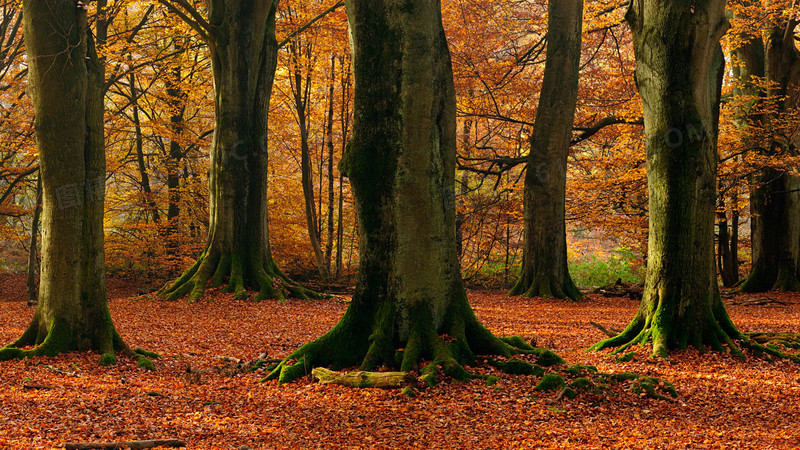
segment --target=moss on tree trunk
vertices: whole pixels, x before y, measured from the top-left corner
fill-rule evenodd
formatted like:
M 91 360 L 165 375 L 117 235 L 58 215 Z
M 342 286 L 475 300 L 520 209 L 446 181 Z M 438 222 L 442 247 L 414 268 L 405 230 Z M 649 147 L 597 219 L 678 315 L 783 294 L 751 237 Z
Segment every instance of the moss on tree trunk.
M 721 80 L 724 63 L 719 41 L 727 28 L 724 0 L 678 1 L 667 4 L 652 0 L 639 0 L 631 2 L 626 18 L 632 29 L 637 60 L 636 80 L 644 105 L 649 197 L 649 235 L 646 284 L 640 309 L 628 327 L 619 335 L 596 344 L 593 350 L 653 342 L 653 355 L 666 356 L 669 350 L 693 346 L 703 350 L 706 346 L 719 350 L 726 344 L 733 352 L 739 352 L 732 339 L 742 337 L 730 320 L 720 299 L 716 279 L 714 255 L 715 179 L 717 160 L 716 147 Z
M 49 356 L 75 350 L 96 350 L 102 353 L 101 364 L 113 363 L 116 359 L 115 352 L 120 351 L 139 360 L 142 366 L 152 368 L 151 362 L 128 347 L 116 331 L 109 312 L 105 287 L 103 210 L 105 178 L 105 155 L 103 121 L 103 96 L 104 70 L 97 55 L 85 12 L 70 0 L 26 0 L 23 4 L 25 37 L 29 66 L 29 94 L 34 105 L 36 137 L 39 149 L 43 201 L 42 210 L 42 261 L 39 302 L 30 325 L 18 340 L 0 351 L 0 360 L 43 355 Z
M 750 139 L 752 152 L 777 161 L 796 152 L 796 138 L 787 136 L 781 131 L 785 113 L 790 113 L 800 92 L 800 56 L 794 36 L 798 22 L 787 17 L 767 28 L 764 37 L 750 38 L 734 51 L 737 58 L 734 73 L 742 93 L 755 99 L 749 107 L 741 112 L 737 121 L 738 125 L 752 133 Z M 759 167 L 750 179 L 751 238 L 753 259 L 751 272 L 739 288 L 743 292 L 762 292 L 770 290 L 789 291 L 800 291 L 800 177 L 778 164 L 777 166 Z M 760 85 L 757 80 L 766 81 Z
M 524 210 L 524 236 L 522 265 L 520 278 L 508 294 L 517 295 L 578 299 L 583 297 L 569 274 L 567 256 L 565 210 L 567 156 L 569 151 L 577 99 L 581 41 L 583 0 L 549 3 L 547 56 L 541 94 L 531 141 L 531 149 L 528 157 L 523 198 Z
M 196 263 L 173 282 L 161 289 L 160 294 L 173 301 L 187 295 L 190 301 L 200 298 L 209 282 L 213 286 L 225 285 L 225 290 L 236 294 L 237 298 L 246 298 L 249 289 L 257 291 L 257 299 L 292 296 L 300 298 L 319 297 L 317 293 L 304 288 L 286 277 L 277 266 L 270 253 L 267 212 L 267 133 L 268 109 L 277 61 L 278 46 L 275 35 L 276 0 L 239 1 L 229 0 L 208 1 L 209 28 L 204 35 L 211 51 L 215 91 L 215 105 L 216 125 L 211 156 L 210 183 L 210 223 L 206 246 Z
M 434 383 L 438 369 L 459 380 L 471 377 L 461 365 L 473 361 L 476 354 L 510 355 L 515 351 L 533 350 L 518 339 L 514 346 L 498 338 L 481 325 L 470 308 L 461 279 L 455 240 L 455 98 L 449 52 L 441 22 L 440 6 L 438 1 L 349 0 L 346 4 L 352 39 L 355 83 L 355 117 L 353 137 L 340 169 L 350 177 L 356 198 L 360 235 L 360 264 L 356 290 L 348 310 L 338 324 L 326 334 L 291 354 L 266 378 L 285 383 L 310 372 L 316 366 L 331 366 L 335 369 L 356 366 L 368 371 L 384 366 L 404 371 L 421 370 L 423 382 Z

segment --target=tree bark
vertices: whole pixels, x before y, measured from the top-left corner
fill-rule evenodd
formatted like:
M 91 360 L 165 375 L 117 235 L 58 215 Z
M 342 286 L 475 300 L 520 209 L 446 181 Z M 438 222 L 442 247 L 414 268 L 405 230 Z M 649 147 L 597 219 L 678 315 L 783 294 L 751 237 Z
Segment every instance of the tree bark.
M 800 177 L 781 167 L 765 167 L 751 176 L 751 238 L 753 259 L 751 272 L 739 288 L 743 292 L 763 292 L 768 290 L 789 291 L 800 291 Z M 798 23 L 791 19 L 784 27 L 772 27 L 767 31 L 765 40 L 757 39 L 737 50 L 741 62 L 738 75 L 740 84 L 749 84 L 751 75 L 766 78 L 766 90 L 760 93 L 764 102 L 777 102 L 777 109 L 758 116 L 761 126 L 767 127 L 768 141 L 756 146 L 755 151 L 772 158 L 778 158 L 796 152 L 796 142 L 778 140 L 779 132 L 772 132 L 771 128 L 779 129 L 781 125 L 775 123 L 786 119 L 781 117 L 793 108 L 798 97 L 800 78 L 800 54 L 795 43 L 793 32 Z M 743 126 L 747 126 L 747 120 L 742 120 Z M 758 56 L 763 58 L 760 62 Z
M 105 158 L 103 116 L 103 97 L 104 69 L 100 63 L 88 25 L 86 11 L 76 7 L 73 0 L 25 0 L 23 4 L 25 36 L 29 67 L 29 93 L 35 110 L 35 128 L 41 163 L 40 170 L 43 198 L 42 221 L 42 261 L 39 302 L 29 327 L 14 344 L 0 350 L 0 359 L 45 355 L 49 356 L 74 350 L 96 350 L 102 353 L 101 365 L 116 362 L 115 350 L 140 359 L 140 365 L 153 368 L 150 361 L 130 350 L 116 331 L 109 312 L 105 287 L 103 214 L 105 187 Z M 23 350 L 19 347 L 32 346 L 32 350 Z
M 547 56 L 541 94 L 531 141 L 531 149 L 528 157 L 523 198 L 524 218 L 523 258 L 520 278 L 508 294 L 516 295 L 579 299 L 582 295 L 569 274 L 567 256 L 565 212 L 566 182 L 566 169 L 577 99 L 581 44 L 583 0 L 564 1 L 550 0 L 548 6 L 548 31 Z
M 496 337 L 480 324 L 470 307 L 462 283 L 456 251 L 454 190 L 456 137 L 455 96 L 450 59 L 438 0 L 348 0 L 346 4 L 352 42 L 355 85 L 353 138 L 340 166 L 350 179 L 356 197 L 360 239 L 360 265 L 356 289 L 351 304 L 340 322 L 325 335 L 293 352 L 266 378 L 285 383 L 310 372 L 313 367 L 330 365 L 336 368 L 355 366 L 368 371 L 385 365 L 405 371 L 416 370 L 423 360 L 431 362 L 422 369 L 423 382 L 435 382 L 437 366 L 456 379 L 470 378 L 461 364 L 472 361 L 477 353 L 510 355 L 515 348 Z
M 733 352 L 740 352 L 731 339 L 742 337 L 730 320 L 719 295 L 714 262 L 714 235 L 716 192 L 715 179 L 717 160 L 716 148 L 721 84 L 724 65 L 720 39 L 728 27 L 724 0 L 676 1 L 666 3 L 656 0 L 632 0 L 626 18 L 633 32 L 634 48 L 637 60 L 636 83 L 643 100 L 649 196 L 649 232 L 647 273 L 642 303 L 635 317 L 621 334 L 592 346 L 595 350 L 616 346 L 624 347 L 652 342 L 654 355 L 666 357 L 669 350 L 689 347 L 722 349 L 725 342 Z
M 325 252 L 325 261 L 326 271 L 330 277 L 334 242 L 335 199 L 334 182 L 335 177 L 334 172 L 334 152 L 333 131 L 335 95 L 336 55 L 331 55 L 331 72 L 329 82 L 328 103 L 326 137 L 326 146 L 328 151 L 327 166 L 328 195 L 327 214 L 327 240 Z
M 209 0 L 207 25 L 194 19 L 193 24 L 203 34 L 210 48 L 215 89 L 215 131 L 212 150 L 209 186 L 210 194 L 210 221 L 206 247 L 194 265 L 172 283 L 165 286 L 159 293 L 168 299 L 175 300 L 187 296 L 190 302 L 201 297 L 208 282 L 213 286 L 225 285 L 225 291 L 235 293 L 237 298 L 247 298 L 247 289 L 258 290 L 257 299 L 282 298 L 287 295 L 305 298 L 319 295 L 294 283 L 280 271 L 272 257 L 269 245 L 267 214 L 267 131 L 268 109 L 276 68 L 278 47 L 275 35 L 275 16 L 278 0 L 258 0 L 245 2 L 237 0 Z
M 184 155 L 183 146 L 181 142 L 185 127 L 184 117 L 187 99 L 187 95 L 180 86 L 182 75 L 182 68 L 177 64 L 170 69 L 168 74 L 165 78 L 165 84 L 170 110 L 170 126 L 169 147 L 166 157 L 166 168 L 168 196 L 167 221 L 164 229 L 167 258 L 174 260 L 178 256 L 180 243 L 178 236 L 181 205 L 181 193 L 180 184 L 181 176 L 179 168 Z M 176 50 L 181 50 L 185 48 L 185 43 L 176 44 Z

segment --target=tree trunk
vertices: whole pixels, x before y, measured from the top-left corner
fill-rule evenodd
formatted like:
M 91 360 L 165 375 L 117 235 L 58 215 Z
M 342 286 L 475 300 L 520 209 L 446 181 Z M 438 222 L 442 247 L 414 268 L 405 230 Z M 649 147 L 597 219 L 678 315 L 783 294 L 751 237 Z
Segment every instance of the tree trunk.
M 415 370 L 423 359 L 431 362 L 422 369 L 424 381 L 434 382 L 437 366 L 456 379 L 470 377 L 460 364 L 472 361 L 477 353 L 510 355 L 515 348 L 496 337 L 479 323 L 468 303 L 462 283 L 456 251 L 454 197 L 456 134 L 455 97 L 449 53 L 441 21 L 440 3 L 436 0 L 348 0 L 346 4 L 352 42 L 355 83 L 355 118 L 353 136 L 341 167 L 350 179 L 356 196 L 360 238 L 360 265 L 356 290 L 346 314 L 331 331 L 288 356 L 267 378 L 287 382 L 305 374 L 317 366 L 351 367 L 355 365 L 369 371 L 384 365 L 406 371 Z
M 39 273 L 39 268 L 37 263 L 38 259 L 38 241 L 40 226 L 42 195 L 42 183 L 41 173 L 37 179 L 36 195 L 35 204 L 31 227 L 31 238 L 29 248 L 29 252 L 27 272 L 27 291 L 29 302 L 36 302 L 38 298 L 37 291 L 36 277 Z
M 342 89 L 342 108 L 340 118 L 341 139 L 342 137 L 341 147 L 342 155 L 346 154 L 346 149 L 349 141 L 348 135 L 350 124 L 350 118 L 351 82 L 351 68 L 349 62 L 346 69 L 342 71 L 342 77 L 341 81 Z M 343 206 L 344 204 L 344 177 L 340 169 L 338 189 L 339 193 L 337 212 L 338 210 L 335 278 L 338 279 L 341 274 L 343 266 L 343 246 L 344 224 Z M 340 65 L 344 68 L 345 57 L 340 57 Z
M 754 179 L 750 200 L 751 210 L 752 270 L 739 289 L 743 292 L 763 292 L 771 290 L 788 291 L 800 291 L 800 281 L 798 281 L 797 267 L 800 231 L 800 204 L 797 193 L 800 185 L 797 181 L 798 177 L 782 171 L 765 167 Z
M 62 352 L 93 349 L 102 353 L 101 364 L 116 362 L 115 351 L 121 351 L 131 356 L 135 355 L 123 341 L 115 329 L 109 312 L 105 287 L 103 214 L 105 187 L 105 159 L 102 91 L 104 75 L 87 22 L 87 13 L 71 0 L 25 0 L 23 4 L 25 36 L 29 67 L 29 93 L 35 110 L 35 127 L 41 162 L 40 171 L 43 192 L 42 227 L 42 261 L 39 302 L 29 327 L 16 342 L 0 351 L 0 359 L 41 355 L 51 356 Z M 146 358 L 137 355 L 142 366 L 153 367 Z M 33 345 L 33 349 L 23 350 L 19 348 Z
M 625 330 L 617 336 L 596 344 L 593 349 L 653 342 L 653 355 L 666 357 L 669 350 L 693 346 L 702 350 L 706 345 L 721 351 L 725 342 L 734 353 L 739 351 L 731 339 L 742 337 L 730 320 L 719 295 L 714 262 L 714 236 L 716 193 L 715 179 L 717 160 L 716 148 L 720 94 L 724 60 L 719 41 L 728 26 L 724 13 L 725 0 L 661 2 L 657 0 L 632 0 L 626 17 L 634 36 L 634 48 L 637 59 L 636 82 L 643 101 L 649 195 L 649 222 L 648 263 L 644 294 L 639 311 Z
M 279 269 L 271 256 L 267 225 L 267 129 L 268 109 L 277 61 L 277 44 L 275 33 L 276 0 L 239 1 L 235 0 L 209 0 L 208 5 L 208 27 L 204 31 L 210 48 L 215 89 L 215 131 L 212 150 L 209 186 L 210 194 L 210 223 L 206 246 L 196 263 L 174 282 L 164 287 L 160 293 L 172 301 L 189 294 L 189 302 L 201 297 L 208 282 L 214 287 L 227 283 L 225 290 L 236 294 L 236 298 L 246 298 L 248 289 L 258 290 L 258 299 L 281 298 L 288 294 L 303 298 L 319 295 L 301 287 L 286 277 Z
M 136 152 L 137 166 L 140 176 L 140 185 L 142 189 L 143 199 L 147 209 L 150 213 L 151 218 L 156 225 L 160 225 L 160 215 L 151 186 L 146 164 L 144 153 L 144 142 L 139 114 L 138 97 L 135 83 L 136 77 L 132 71 L 128 76 L 130 92 L 130 98 L 132 109 L 132 119 L 135 131 L 135 148 Z
M 336 55 L 331 55 L 331 72 L 329 84 L 327 120 L 326 135 L 326 146 L 328 151 L 327 166 L 328 196 L 327 213 L 328 217 L 327 222 L 327 240 L 325 252 L 325 261 L 326 271 L 330 276 L 331 270 L 331 263 L 333 254 L 334 238 L 334 226 L 335 200 L 334 181 L 335 177 L 334 172 L 334 149 L 333 134 L 334 106 L 336 63 Z
M 729 225 L 728 215 L 729 211 L 724 200 L 720 198 L 717 210 L 717 226 L 718 230 L 717 249 L 717 267 L 724 287 L 732 287 L 739 281 L 738 266 L 738 260 L 736 254 L 738 250 L 738 215 L 735 210 L 731 211 L 731 220 Z
M 181 196 L 180 183 L 181 176 L 179 168 L 184 155 L 181 140 L 185 127 L 184 117 L 187 99 L 187 95 L 180 87 L 182 75 L 181 67 L 177 65 L 171 68 L 168 75 L 165 79 L 166 90 L 170 109 L 170 125 L 169 148 L 166 158 L 165 169 L 166 167 L 168 197 L 167 220 L 165 228 L 165 243 L 167 258 L 174 260 L 178 255 L 180 248 L 178 234 L 179 229 Z M 186 46 L 182 43 L 176 46 L 176 50 L 182 49 Z
M 581 44 L 583 0 L 563 1 L 550 0 L 548 6 L 548 32 L 547 55 L 542 90 L 535 122 L 527 165 L 523 198 L 524 218 L 523 258 L 520 278 L 508 294 L 517 295 L 580 299 L 582 295 L 569 275 L 567 256 L 565 212 L 566 180 L 566 168 L 577 99 Z
M 739 288 L 743 292 L 763 292 L 768 290 L 791 291 L 800 291 L 800 177 L 783 168 L 767 167 L 755 174 L 751 180 L 751 236 L 753 260 L 751 272 Z M 796 103 L 800 80 L 800 53 L 796 46 L 793 32 L 798 23 L 792 20 L 783 27 L 773 27 L 766 34 L 766 40 L 755 41 L 764 48 L 756 49 L 739 49 L 738 54 L 747 57 L 747 52 L 764 57 L 761 65 L 751 57 L 743 59 L 743 75 L 766 76 L 767 88 L 763 94 L 768 102 L 777 102 L 777 111 L 761 115 L 763 126 L 780 128 L 781 115 L 790 111 Z M 756 149 L 761 153 L 772 158 L 780 158 L 796 151 L 796 142 L 779 142 L 780 132 L 771 132 L 772 139 Z
M 293 72 L 290 78 L 292 86 L 294 104 L 297 115 L 301 141 L 301 176 L 305 208 L 306 223 L 309 237 L 318 270 L 323 281 L 328 281 L 330 277 L 322 248 L 319 221 L 314 192 L 314 184 L 313 169 L 310 153 L 307 108 L 310 95 L 311 77 L 310 70 L 299 59 L 304 58 L 310 58 L 310 56 L 303 55 L 297 42 L 292 42 L 291 47 Z M 313 49 L 309 48 L 306 50 L 310 53 Z

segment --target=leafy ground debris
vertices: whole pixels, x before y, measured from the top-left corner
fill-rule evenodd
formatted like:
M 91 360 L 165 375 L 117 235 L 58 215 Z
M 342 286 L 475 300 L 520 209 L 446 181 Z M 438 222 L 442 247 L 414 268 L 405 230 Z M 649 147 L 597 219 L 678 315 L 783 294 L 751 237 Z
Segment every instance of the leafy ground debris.
M 637 301 L 592 295 L 583 303 L 504 296 L 502 292 L 472 291 L 469 298 L 481 321 L 497 335 L 519 335 L 552 349 L 572 364 L 596 366 L 600 372 L 616 374 L 634 373 L 671 382 L 680 394 L 672 402 L 650 398 L 637 380 L 624 380 L 605 390 L 578 389 L 577 397 L 569 400 L 562 390 L 536 390 L 540 375 L 507 375 L 489 361 L 481 361 L 474 371 L 497 377 L 497 382 L 442 383 L 408 398 L 398 390 L 356 389 L 314 383 L 310 377 L 279 388 L 275 382 L 257 384 L 264 371 L 246 372 L 220 369 L 260 357 L 280 358 L 329 329 L 347 309 L 342 297 L 319 301 L 239 301 L 213 290 L 200 303 L 167 302 L 138 297 L 114 297 L 109 305 L 118 330 L 132 345 L 159 351 L 155 373 L 138 369 L 134 362 L 122 357 L 116 366 L 98 367 L 96 354 L 72 354 L 51 358 L 3 362 L 0 378 L 0 448 L 57 448 L 67 442 L 122 441 L 173 438 L 185 440 L 190 448 L 398 448 L 499 448 L 797 448 L 800 442 L 800 367 L 790 362 L 749 358 L 744 362 L 728 355 L 690 351 L 676 352 L 671 361 L 649 359 L 647 350 L 632 354 L 624 363 L 606 353 L 584 353 L 585 348 L 605 336 L 588 322 L 599 322 L 610 328 L 623 328 L 639 306 Z M 768 306 L 747 304 L 747 295 L 727 300 L 730 315 L 743 331 L 800 332 L 800 307 L 797 295 L 769 293 L 782 302 Z M 0 342 L 9 343 L 25 329 L 34 309 L 13 295 L 20 278 L 5 276 L 0 282 L 0 303 Z M 124 296 L 132 289 L 117 289 Z

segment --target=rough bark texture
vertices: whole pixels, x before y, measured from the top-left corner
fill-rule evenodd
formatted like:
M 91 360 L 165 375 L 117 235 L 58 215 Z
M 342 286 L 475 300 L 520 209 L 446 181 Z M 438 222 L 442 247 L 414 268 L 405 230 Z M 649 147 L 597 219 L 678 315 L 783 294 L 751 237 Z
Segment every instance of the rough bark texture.
M 753 259 L 751 272 L 739 289 L 744 292 L 763 292 L 768 290 L 791 291 L 800 291 L 800 177 L 782 168 L 767 167 L 762 169 L 751 177 L 751 239 Z M 735 51 L 739 64 L 735 73 L 741 85 L 751 85 L 751 75 L 767 80 L 767 89 L 759 91 L 753 87 L 749 87 L 752 95 L 761 95 L 771 102 L 777 101 L 777 112 L 760 115 L 757 121 L 767 127 L 773 127 L 773 123 L 781 121 L 780 115 L 797 106 L 800 78 L 800 54 L 795 43 L 793 32 L 798 22 L 791 20 L 782 27 L 772 27 L 764 35 L 765 39 L 754 39 Z M 797 142 L 777 138 L 782 133 L 776 132 L 768 142 L 754 142 L 754 151 L 770 157 L 779 157 L 797 152 Z M 741 126 L 748 126 L 748 118 L 745 111 Z M 780 125 L 774 125 L 777 130 Z
M 467 301 L 460 275 L 455 238 L 455 97 L 449 53 L 441 21 L 440 3 L 436 0 L 350 0 L 346 3 L 353 51 L 355 86 L 355 120 L 352 140 L 341 167 L 351 180 L 357 202 L 360 242 L 360 265 L 356 290 L 347 312 L 331 331 L 288 356 L 268 377 L 285 383 L 305 374 L 316 366 L 352 367 L 371 370 L 384 366 L 407 371 L 418 369 L 423 360 L 431 362 L 422 369 L 424 382 L 433 382 L 438 367 L 457 379 L 470 377 L 461 364 L 472 361 L 477 353 L 510 355 L 516 348 L 493 335 L 479 323 Z M 516 346 L 533 350 L 517 338 Z
M 716 148 L 721 80 L 724 62 L 719 42 L 728 25 L 724 15 L 725 0 L 680 0 L 667 3 L 656 0 L 632 0 L 626 16 L 633 32 L 637 60 L 636 79 L 644 107 L 649 195 L 649 235 L 646 284 L 640 309 L 628 327 L 617 336 L 596 344 L 593 349 L 653 342 L 653 355 L 666 356 L 668 350 L 688 347 L 723 349 L 726 342 L 732 351 L 739 352 L 731 339 L 742 337 L 728 317 L 718 292 L 714 258 L 715 178 L 717 159 Z
M 211 52 L 215 92 L 216 125 L 211 156 L 210 182 L 210 223 L 206 246 L 196 263 L 173 282 L 159 292 L 171 301 L 189 295 L 190 302 L 201 297 L 209 280 L 213 287 L 227 283 L 226 289 L 241 298 L 248 296 L 247 289 L 258 290 L 258 298 L 282 298 L 287 295 L 305 298 L 318 295 L 292 282 L 279 269 L 271 256 L 267 225 L 267 131 L 268 109 L 277 61 L 278 48 L 275 33 L 276 0 L 209 0 L 208 5 L 208 28 L 205 36 Z
M 550 0 L 548 7 L 548 32 L 547 57 L 541 95 L 537 111 L 526 171 L 524 193 L 524 238 L 521 276 L 509 295 L 519 295 L 579 299 L 582 295 L 571 278 L 568 270 L 565 215 L 566 169 L 577 99 L 581 43 L 583 0 L 558 1 Z
M 102 353 L 101 364 L 114 363 L 116 350 L 140 358 L 140 365 L 152 367 L 152 363 L 131 351 L 116 332 L 109 312 L 105 287 L 103 213 L 105 170 L 102 87 L 104 76 L 87 23 L 86 12 L 70 0 L 26 0 L 23 4 L 25 37 L 29 66 L 29 93 L 35 109 L 35 130 L 40 153 L 43 200 L 42 219 L 42 261 L 39 302 L 29 327 L 14 344 L 0 350 L 0 359 L 54 354 L 75 350 L 96 350 Z M 21 350 L 26 346 L 34 346 L 28 350 Z

